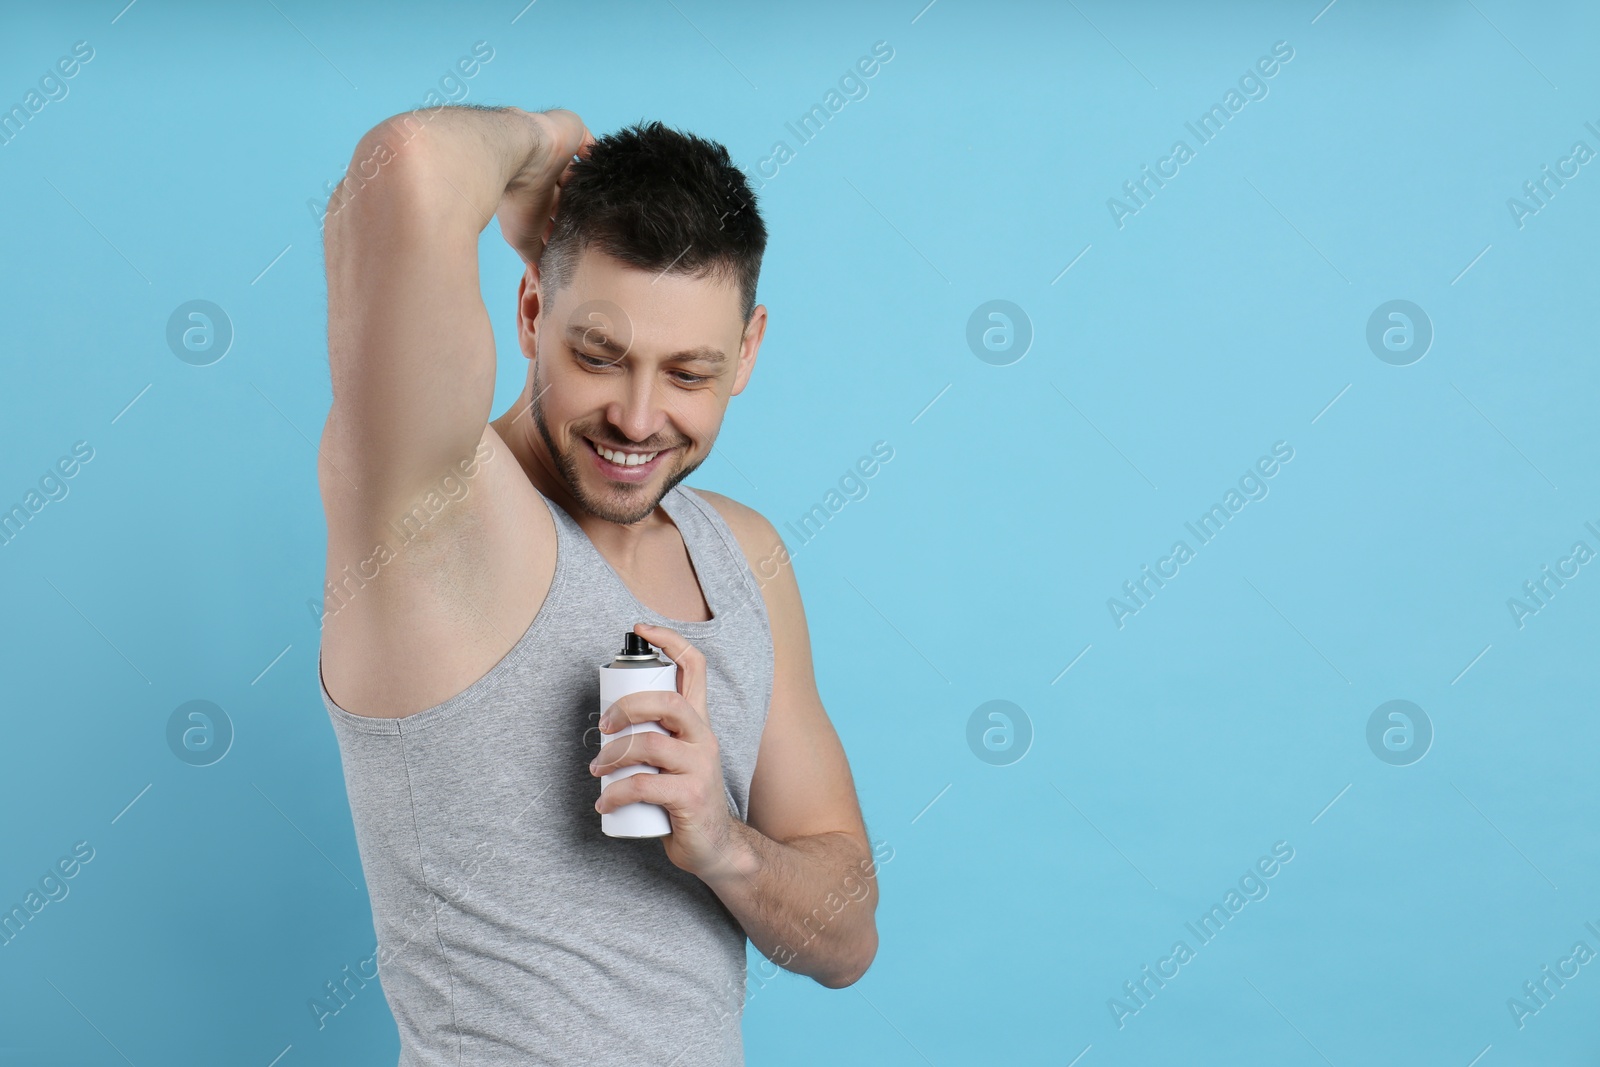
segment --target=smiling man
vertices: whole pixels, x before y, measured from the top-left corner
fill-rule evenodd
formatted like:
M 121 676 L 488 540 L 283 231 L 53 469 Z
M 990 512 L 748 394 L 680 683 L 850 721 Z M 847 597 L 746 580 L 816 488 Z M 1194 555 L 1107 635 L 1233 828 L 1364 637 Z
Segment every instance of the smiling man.
M 857 981 L 877 952 L 875 866 L 845 755 L 817 694 L 803 606 L 790 567 L 757 582 L 751 561 L 787 558 L 774 527 L 749 507 L 681 483 L 709 457 L 730 399 L 748 385 L 768 318 L 754 295 L 767 235 L 746 182 L 721 146 L 650 122 L 595 140 L 573 112 L 461 106 L 397 115 L 364 136 L 328 212 L 325 234 L 332 399 L 318 469 L 329 533 L 321 665 L 322 695 L 336 733 L 378 940 L 378 973 L 400 1033 L 402 1064 L 741 1064 L 746 937 L 771 961 L 835 989 Z M 491 421 L 497 356 L 477 274 L 478 238 L 493 216 L 526 265 L 517 294 L 517 338 L 530 367 L 519 401 Z M 599 721 L 597 674 L 633 630 L 678 664 L 679 691 L 623 697 Z M 601 833 L 599 814 L 636 801 L 662 805 L 672 828 L 664 838 L 614 839 Z M 600 776 L 636 763 L 660 770 L 619 779 L 600 791 Z M 645 720 L 668 731 L 606 739 L 624 724 Z

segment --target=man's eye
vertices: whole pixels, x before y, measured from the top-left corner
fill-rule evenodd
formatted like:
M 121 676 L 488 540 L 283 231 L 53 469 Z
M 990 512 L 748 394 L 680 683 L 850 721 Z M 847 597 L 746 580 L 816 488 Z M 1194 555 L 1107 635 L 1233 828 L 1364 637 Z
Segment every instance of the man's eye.
M 574 349 L 573 354 L 578 361 L 587 367 L 598 370 L 607 369 L 617 366 L 620 361 L 604 356 L 597 356 Z M 686 372 L 672 372 L 679 383 L 685 385 L 695 385 L 710 380 L 714 375 L 697 375 Z

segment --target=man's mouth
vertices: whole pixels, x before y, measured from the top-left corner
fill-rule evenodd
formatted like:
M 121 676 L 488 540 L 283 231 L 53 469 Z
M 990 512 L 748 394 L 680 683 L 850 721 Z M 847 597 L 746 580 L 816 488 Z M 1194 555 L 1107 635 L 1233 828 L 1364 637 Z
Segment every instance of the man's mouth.
M 660 464 L 661 460 L 671 449 L 641 452 L 615 449 L 595 442 L 585 437 L 585 442 L 597 468 L 602 475 L 614 481 L 641 482 L 649 479 Z

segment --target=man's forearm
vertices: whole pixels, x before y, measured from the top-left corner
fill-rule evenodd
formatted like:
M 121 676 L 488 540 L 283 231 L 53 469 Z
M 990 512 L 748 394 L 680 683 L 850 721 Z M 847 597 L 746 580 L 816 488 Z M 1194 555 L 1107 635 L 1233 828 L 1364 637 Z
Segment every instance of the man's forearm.
M 328 212 L 330 218 L 359 203 L 379 199 L 370 195 L 368 189 L 384 187 L 385 171 L 417 173 L 420 168 L 426 188 L 436 204 L 449 213 L 470 220 L 476 234 L 491 220 L 512 182 L 526 175 L 541 146 L 538 128 L 530 114 L 519 109 L 448 105 L 397 114 L 375 127 L 360 140 L 345 177 L 331 199 Z
M 786 969 L 807 975 L 832 989 L 854 983 L 869 966 L 877 950 L 875 912 L 878 896 L 874 858 L 852 834 L 832 833 L 800 838 L 788 844 L 770 839 L 735 818 L 730 825 L 729 872 L 707 881 L 764 956 Z

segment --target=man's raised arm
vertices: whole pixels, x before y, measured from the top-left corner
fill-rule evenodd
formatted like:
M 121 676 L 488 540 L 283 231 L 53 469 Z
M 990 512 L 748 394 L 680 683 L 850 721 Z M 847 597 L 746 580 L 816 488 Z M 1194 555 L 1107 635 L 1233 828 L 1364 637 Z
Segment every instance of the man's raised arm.
M 447 107 L 399 114 L 375 127 L 362 138 L 326 215 L 324 245 L 328 286 L 328 343 L 333 400 L 323 438 L 324 461 L 338 472 L 323 471 L 324 502 L 349 501 L 339 511 L 345 521 L 378 520 L 475 451 L 490 417 L 495 380 L 494 334 L 482 300 L 477 266 L 479 234 L 497 213 L 505 239 L 532 265 L 540 256 L 568 161 L 591 140 L 579 117 L 567 110 L 533 113 L 514 108 Z

